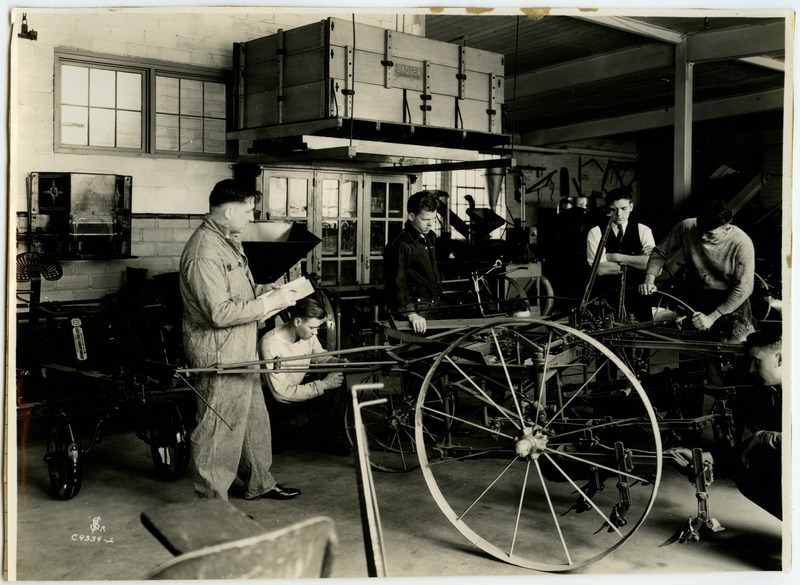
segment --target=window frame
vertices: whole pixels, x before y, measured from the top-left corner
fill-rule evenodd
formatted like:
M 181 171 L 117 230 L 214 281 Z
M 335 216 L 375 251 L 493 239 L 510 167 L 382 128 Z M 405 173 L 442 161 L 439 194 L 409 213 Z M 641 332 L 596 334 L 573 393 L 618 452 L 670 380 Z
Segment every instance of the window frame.
M 222 83 L 225 87 L 226 116 L 224 120 L 226 135 L 230 128 L 230 118 L 232 94 L 232 70 L 180 64 L 147 59 L 87 53 L 66 49 L 56 48 L 54 55 L 54 113 L 53 140 L 54 152 L 70 154 L 89 154 L 119 156 L 133 156 L 151 158 L 192 159 L 229 162 L 235 160 L 237 142 L 225 139 L 225 153 L 160 150 L 156 149 L 156 76 L 216 83 Z M 141 128 L 142 144 L 140 148 L 86 146 L 61 143 L 62 105 L 62 65 L 70 65 L 142 74 L 142 115 Z

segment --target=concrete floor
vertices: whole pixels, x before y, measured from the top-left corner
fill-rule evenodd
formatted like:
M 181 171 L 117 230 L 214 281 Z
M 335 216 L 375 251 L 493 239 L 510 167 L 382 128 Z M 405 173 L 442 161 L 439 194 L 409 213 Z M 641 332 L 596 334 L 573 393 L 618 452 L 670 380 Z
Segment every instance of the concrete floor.
M 19 471 L 16 577 L 21 580 L 141 580 L 172 556 L 139 522 L 142 510 L 192 499 L 191 473 L 173 483 L 160 482 L 154 477 L 148 447 L 127 428 L 109 431 L 102 443 L 86 456 L 83 487 L 76 497 L 66 502 L 51 498 L 45 463 L 44 430 L 32 426 L 17 446 Z M 645 573 L 684 573 L 681 579 L 689 580 L 689 573 L 761 571 L 781 571 L 782 559 L 790 556 L 782 530 L 782 523 L 741 496 L 731 483 L 721 478 L 711 486 L 710 510 L 727 530 L 714 534 L 705 534 L 700 542 L 658 547 L 697 512 L 693 486 L 674 469 L 667 468 L 664 474 L 654 508 L 636 535 L 610 555 L 579 572 L 586 575 Z M 444 517 L 427 489 L 420 469 L 401 474 L 373 473 L 387 551 L 387 572 L 390 577 L 489 576 L 546 576 L 506 564 L 484 554 L 463 537 Z M 239 497 L 241 486 L 233 485 L 230 500 L 264 526 L 278 528 L 319 514 L 333 518 L 338 538 L 332 578 L 364 578 L 367 574 L 354 460 L 297 449 L 276 454 L 273 470 L 278 481 L 303 490 L 301 497 L 290 501 L 245 501 Z M 98 516 L 106 542 L 89 543 L 74 539 L 74 535 L 91 534 L 91 524 Z M 770 573 L 759 573 L 758 581 L 771 580 Z M 710 576 L 698 575 L 699 582 Z

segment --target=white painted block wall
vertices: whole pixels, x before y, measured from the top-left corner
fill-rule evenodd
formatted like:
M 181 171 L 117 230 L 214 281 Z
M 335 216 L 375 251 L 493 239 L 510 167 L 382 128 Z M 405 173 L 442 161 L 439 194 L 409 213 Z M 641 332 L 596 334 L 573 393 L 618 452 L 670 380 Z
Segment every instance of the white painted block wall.
M 65 276 L 59 281 L 42 283 L 42 300 L 78 300 L 98 298 L 123 286 L 126 266 L 148 269 L 148 275 L 176 270 L 183 245 L 208 208 L 208 196 L 215 182 L 232 176 L 231 163 L 184 159 L 54 153 L 54 50 L 58 48 L 226 69 L 232 68 L 233 42 L 244 42 L 335 16 L 350 19 L 350 13 L 247 8 L 25 9 L 29 28 L 38 31 L 37 41 L 17 38 L 23 9 L 12 10 L 13 33 L 11 41 L 10 90 L 10 145 L 11 165 L 9 182 L 12 217 L 27 210 L 26 178 L 32 172 L 73 172 L 106 173 L 132 176 L 132 205 L 133 219 L 132 252 L 138 259 L 105 261 L 79 261 L 65 263 Z M 422 17 L 411 18 L 387 12 L 380 14 L 356 14 L 357 22 L 420 34 Z M 21 232 L 27 228 L 23 217 L 19 216 Z M 160 217 L 180 213 L 180 218 Z

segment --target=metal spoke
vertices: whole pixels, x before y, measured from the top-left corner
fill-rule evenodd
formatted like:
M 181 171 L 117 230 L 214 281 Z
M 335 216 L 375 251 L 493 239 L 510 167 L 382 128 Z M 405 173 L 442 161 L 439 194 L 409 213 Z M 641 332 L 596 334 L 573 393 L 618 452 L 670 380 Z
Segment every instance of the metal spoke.
M 487 406 L 490 406 L 494 408 L 505 415 L 510 421 L 511 417 L 515 416 L 515 413 L 502 405 L 490 400 L 490 402 L 486 404 L 483 393 L 479 394 L 475 393 L 472 388 L 460 382 L 451 382 L 451 385 L 466 392 L 471 396 L 480 401 Z
M 587 496 L 583 491 L 560 466 L 556 462 L 548 453 L 544 453 L 545 456 L 574 488 L 583 496 L 584 500 L 591 505 L 610 527 L 614 529 L 621 538 L 625 537 L 619 530 L 601 510 L 597 506 L 592 499 Z
M 556 514 L 542 472 L 538 462 L 538 460 L 534 460 L 535 466 L 540 479 L 541 485 L 549 506 L 553 520 L 567 558 L 568 565 L 573 565 L 572 560 Z
M 594 430 L 608 427 L 621 426 L 631 423 L 637 423 L 642 422 L 642 418 L 639 417 L 633 418 L 614 420 L 610 422 L 595 424 L 597 425 L 579 427 L 574 430 L 558 433 L 549 440 L 551 441 L 556 438 L 561 438 L 570 435 L 583 432 L 587 430 Z
M 484 431 L 488 433 L 506 438 L 513 441 L 514 437 L 486 427 L 449 414 L 423 405 L 422 409 L 426 411 L 436 413 L 448 418 Z
M 544 394 L 544 390 L 547 378 L 546 375 L 549 352 L 552 339 L 552 330 L 549 330 L 548 340 L 546 346 L 544 354 L 544 368 L 541 377 L 541 383 L 539 389 L 537 400 L 537 411 L 535 420 L 538 421 L 541 412 Z
M 530 467 L 530 460 L 527 460 L 526 468 L 519 500 L 514 529 L 511 545 L 509 551 L 509 556 L 513 556 L 513 551 L 516 541 L 524 498 Z
M 509 462 L 509 463 L 494 479 L 484 490 L 467 508 L 462 514 L 458 516 L 458 519 L 462 519 L 478 502 L 499 480 L 508 470 L 513 464 L 517 459 L 516 457 Z
M 565 410 L 569 405 L 599 373 L 609 362 L 611 360 L 606 360 L 601 367 L 596 370 L 559 410 L 559 411 L 552 416 L 550 420 L 545 424 L 544 429 L 547 429 L 553 421 L 557 419 Z
M 449 356 L 444 356 L 451 365 L 452 365 L 461 373 L 465 380 L 469 381 L 474 387 L 489 403 L 495 407 L 519 430 L 521 430 L 521 426 L 519 424 L 506 414 L 505 409 L 502 408 L 477 385 L 472 378 L 467 375 Z
M 508 383 L 508 388 L 511 393 L 521 425 L 522 425 L 524 420 L 518 400 L 516 395 L 515 388 L 511 380 L 507 366 L 494 328 L 492 326 L 491 331 L 495 346 Z
M 591 466 L 610 471 L 616 474 L 620 474 L 633 479 L 647 483 L 649 481 L 645 478 L 633 475 L 626 472 L 603 465 L 596 462 L 578 457 L 563 451 L 560 451 L 546 447 L 545 450 L 548 453 L 552 453 L 560 455 Z
M 488 454 L 505 451 L 503 447 L 496 447 L 498 448 L 486 449 L 479 452 L 471 453 L 463 455 L 451 457 L 447 459 L 442 459 L 435 461 L 429 461 L 428 463 L 430 467 L 447 463 L 456 461 L 460 462 L 461 461 L 482 457 Z M 506 449 L 511 456 L 515 456 L 510 450 Z

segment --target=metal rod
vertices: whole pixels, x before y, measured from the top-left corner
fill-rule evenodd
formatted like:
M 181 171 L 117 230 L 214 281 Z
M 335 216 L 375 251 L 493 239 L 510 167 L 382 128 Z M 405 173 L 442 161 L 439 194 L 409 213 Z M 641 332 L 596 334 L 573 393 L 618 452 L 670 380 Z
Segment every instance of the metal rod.
M 190 384 L 186 378 L 182 376 L 178 372 L 178 375 L 187 385 L 205 404 L 232 432 L 234 430 L 228 422 L 215 410 L 201 394 Z

